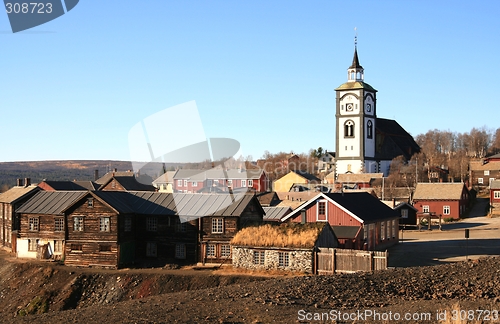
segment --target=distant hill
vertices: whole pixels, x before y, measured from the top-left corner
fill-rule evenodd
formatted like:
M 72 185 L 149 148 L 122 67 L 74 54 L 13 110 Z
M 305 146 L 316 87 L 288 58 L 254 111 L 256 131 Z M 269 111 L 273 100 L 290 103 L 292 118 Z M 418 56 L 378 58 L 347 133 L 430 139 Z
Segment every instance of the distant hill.
M 32 184 L 39 183 L 45 179 L 50 180 L 65 180 L 69 181 L 78 180 L 94 180 L 94 173 L 97 169 L 99 177 L 115 169 L 119 171 L 133 170 L 132 162 L 128 161 L 98 160 L 65 160 L 61 161 L 42 161 L 20 162 L 0 162 L 0 193 L 15 185 L 18 178 L 30 178 Z M 152 162 L 150 166 L 156 170 L 161 170 L 160 164 L 153 165 Z M 169 169 L 175 168 L 175 164 L 170 164 L 166 167 Z

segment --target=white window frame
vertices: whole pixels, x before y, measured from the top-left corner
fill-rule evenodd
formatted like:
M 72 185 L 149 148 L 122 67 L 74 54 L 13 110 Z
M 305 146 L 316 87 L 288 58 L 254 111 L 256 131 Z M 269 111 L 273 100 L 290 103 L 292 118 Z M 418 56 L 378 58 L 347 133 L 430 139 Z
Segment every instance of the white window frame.
M 233 180 L 232 179 L 228 179 L 227 181 L 227 185 L 228 187 L 232 187 L 233 185 Z
M 32 231 L 39 231 L 39 218 L 37 217 L 30 217 L 29 220 L 29 230 Z
M 54 252 L 60 253 L 58 252 L 63 252 L 63 240 L 54 240 L 53 242 L 54 246 L 53 248 Z
M 328 205 L 327 200 L 323 199 L 317 201 L 316 216 L 316 221 L 321 222 L 328 222 Z M 325 217 L 320 219 L 320 215 L 323 215 L 323 214 L 320 214 L 320 205 L 324 203 L 324 216 Z
M 100 228 L 100 232 L 110 232 L 110 217 L 100 217 L 100 222 L 99 220 Z
M 241 181 L 241 187 L 246 187 L 246 180 L 244 179 L 242 180 Z
M 63 232 L 64 230 L 64 218 L 62 217 L 55 217 L 54 220 L 54 231 L 57 232 Z
M 290 253 L 288 252 L 278 252 L 278 266 L 283 267 L 289 267 L 290 263 Z
M 186 187 L 188 186 L 188 181 L 187 180 L 183 180 L 183 186 Z
M 483 178 L 478 178 L 478 182 L 479 184 L 483 184 Z
M 490 170 L 484 170 L 484 174 L 485 176 L 489 176 L 490 174 Z
M 73 231 L 83 232 L 84 230 L 84 217 L 80 216 L 76 216 L 74 217 L 73 218 Z
M 224 244 L 222 245 L 221 246 L 221 257 L 230 257 L 231 255 L 231 246 L 228 244 Z
M 184 243 L 177 243 L 175 247 L 175 258 L 178 259 L 186 259 L 186 247 Z
M 494 199 L 500 199 L 500 191 L 494 191 Z
M 429 205 L 423 205 L 422 208 L 422 212 L 424 213 L 428 213 L 430 212 Z
M 409 210 L 405 208 L 406 209 L 401 209 L 401 218 L 403 218 L 407 219 L 409 215 Z
M 178 179 L 180 180 L 177 180 L 177 185 L 178 187 L 182 187 L 182 182 L 183 184 L 182 180 Z
M 28 251 L 37 251 L 38 243 L 39 243 L 39 239 L 28 239 Z
M 192 187 L 197 187 L 198 186 L 198 182 L 196 181 L 192 181 Z
M 151 232 L 156 232 L 158 229 L 158 218 L 156 217 L 151 216 L 146 218 L 146 231 Z
M 265 265 L 265 251 L 261 251 L 255 250 L 253 252 L 253 264 L 258 265 Z
M 216 258 L 216 245 L 214 244 L 207 244 L 207 250 L 206 252 L 207 258 Z
M 224 233 L 224 219 L 222 218 L 212 218 L 212 224 L 211 233 L 216 234 L 220 234 Z
M 451 206 L 445 205 L 447 206 L 443 206 L 443 215 L 450 215 L 451 208 L 449 207 Z
M 248 179 L 248 183 L 247 181 L 248 185 L 248 187 L 253 187 L 253 180 L 252 179 Z

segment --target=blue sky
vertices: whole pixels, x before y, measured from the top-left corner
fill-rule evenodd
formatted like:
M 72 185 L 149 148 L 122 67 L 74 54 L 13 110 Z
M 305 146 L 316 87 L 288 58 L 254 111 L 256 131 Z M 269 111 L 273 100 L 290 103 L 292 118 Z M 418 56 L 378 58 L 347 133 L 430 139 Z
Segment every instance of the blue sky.
M 357 26 L 359 60 L 365 71 L 365 81 L 378 90 L 377 117 L 395 119 L 413 136 L 435 129 L 468 132 L 474 127 L 499 128 L 498 78 L 500 71 L 499 49 L 500 21 L 500 1 L 167 1 L 163 0 L 131 1 L 106 0 L 102 1 L 81 1 L 74 9 L 57 19 L 29 30 L 13 34 L 6 14 L 0 14 L 1 74 L 0 161 L 79 159 L 129 160 L 128 133 L 135 124 L 157 112 L 192 100 L 196 101 L 206 137 L 229 137 L 241 142 L 241 154 L 258 159 L 267 150 L 273 153 L 281 151 L 307 152 L 320 146 L 331 151 L 335 150 L 335 88 L 347 80 L 347 67 L 352 63 L 354 30 Z M 169 132 L 169 125 L 182 125 L 186 133 L 190 132 L 189 119 L 164 121 L 165 141 L 174 141 L 185 134 L 178 130 Z

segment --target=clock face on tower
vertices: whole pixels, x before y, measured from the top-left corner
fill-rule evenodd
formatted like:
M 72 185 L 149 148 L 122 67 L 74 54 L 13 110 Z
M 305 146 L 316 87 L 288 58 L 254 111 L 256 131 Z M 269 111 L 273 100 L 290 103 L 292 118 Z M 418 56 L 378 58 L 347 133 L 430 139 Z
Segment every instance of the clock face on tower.
M 372 107 L 371 104 L 372 103 L 367 103 L 366 106 L 366 110 L 367 112 L 371 112 Z
M 346 106 L 346 111 L 352 111 L 353 109 L 353 104 L 352 103 L 348 103 Z

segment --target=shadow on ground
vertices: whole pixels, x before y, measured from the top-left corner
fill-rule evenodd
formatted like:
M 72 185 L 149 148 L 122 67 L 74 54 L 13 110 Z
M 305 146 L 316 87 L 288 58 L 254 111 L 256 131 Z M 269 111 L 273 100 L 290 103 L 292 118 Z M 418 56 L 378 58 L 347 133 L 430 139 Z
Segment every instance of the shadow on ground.
M 454 240 L 424 241 L 405 241 L 388 249 L 389 255 L 388 266 L 397 268 L 402 267 L 408 267 L 434 265 L 462 260 L 465 261 L 467 257 L 473 259 L 483 256 L 496 256 L 500 255 L 500 239 L 467 239 Z

